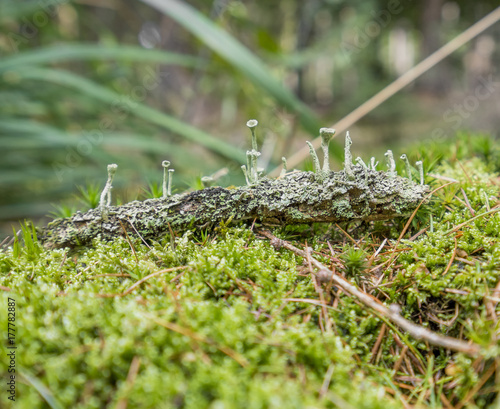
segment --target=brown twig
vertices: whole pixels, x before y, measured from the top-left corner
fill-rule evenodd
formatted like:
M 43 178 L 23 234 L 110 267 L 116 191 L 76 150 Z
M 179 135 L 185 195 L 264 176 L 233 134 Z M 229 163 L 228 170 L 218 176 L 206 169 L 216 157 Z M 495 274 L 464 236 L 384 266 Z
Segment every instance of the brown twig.
M 411 242 L 415 240 L 417 238 L 422 234 L 426 232 L 429 228 L 430 227 L 425 227 L 414 235 L 410 237 L 409 241 Z
M 488 313 L 495 324 L 497 324 L 497 320 L 498 322 L 496 311 L 490 296 L 488 286 L 486 286 L 485 289 L 486 295 L 485 293 L 484 300 L 484 304 Z
M 358 242 L 355 240 L 344 230 L 336 223 L 335 224 L 335 225 L 348 239 L 352 241 L 354 245 L 358 245 Z
M 326 331 L 323 324 L 323 321 L 327 324 L 328 330 L 330 327 L 328 324 L 328 316 L 326 308 L 326 304 L 323 296 L 323 292 L 320 281 L 319 277 L 315 276 L 313 270 L 311 263 L 310 257 L 310 253 L 308 250 L 307 255 L 307 259 L 309 270 L 312 276 L 313 276 L 313 280 L 316 292 L 317 292 L 322 306 L 319 323 L 322 332 Z M 308 248 L 307 241 L 306 242 L 306 248 Z M 323 320 L 322 320 L 321 317 L 322 316 Z
M 447 321 L 443 321 L 433 314 L 429 312 L 426 314 L 428 318 L 432 321 L 436 323 L 444 326 L 449 327 L 453 324 L 458 317 L 459 313 L 459 305 L 457 302 L 455 305 L 455 313 L 453 317 Z
M 415 350 L 414 346 L 410 344 L 405 341 L 405 343 L 401 340 L 397 333 L 392 334 L 393 339 L 397 345 L 401 348 L 408 347 L 408 351 L 405 355 L 404 362 L 411 366 L 408 369 L 412 371 L 410 360 L 416 368 L 421 374 L 425 374 L 425 371 L 423 367 L 423 362 L 418 355 Z
M 138 232 L 134 225 L 130 220 L 128 217 L 127 220 L 135 232 L 140 238 L 143 243 L 151 250 L 153 249 L 149 246 L 149 245 L 145 240 L 142 235 Z M 123 225 L 122 226 L 123 228 Z
M 460 161 L 460 160 L 457 159 L 457 161 L 462 170 L 468 181 L 469 185 L 471 185 L 473 184 L 471 179 L 467 172 Z
M 15 240 L 19 238 L 19 233 L 20 235 L 21 230 L 18 230 L 12 238 L 8 236 L 4 239 L 0 245 L 0 247 L 5 245 L 5 247 L 9 247 L 11 245 L 15 242 Z M 10 241 L 8 241 L 9 239 L 10 238 Z
M 126 273 L 108 273 L 106 274 L 100 274 L 88 277 L 86 279 L 90 280 L 101 277 L 124 277 L 128 278 L 132 277 L 130 274 Z
M 414 338 L 420 340 L 424 340 L 436 346 L 465 353 L 472 356 L 478 356 L 480 352 L 480 346 L 472 342 L 468 342 L 435 333 L 402 317 L 399 312 L 399 306 L 395 305 L 388 308 L 379 301 L 359 289 L 340 276 L 332 274 L 331 280 L 345 292 L 358 299 L 361 303 L 375 311 L 401 328 Z M 286 241 L 280 240 L 268 231 L 264 230 L 258 232 L 271 240 L 279 241 L 282 246 L 304 258 L 308 257 L 306 252 L 297 248 Z M 328 268 L 311 256 L 311 263 L 321 271 Z

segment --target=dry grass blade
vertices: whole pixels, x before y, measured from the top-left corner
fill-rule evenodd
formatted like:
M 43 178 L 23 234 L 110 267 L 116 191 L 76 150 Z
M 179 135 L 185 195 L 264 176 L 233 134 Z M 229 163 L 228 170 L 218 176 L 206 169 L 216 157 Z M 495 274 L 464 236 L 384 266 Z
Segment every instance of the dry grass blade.
M 132 389 L 139 370 L 140 364 L 140 359 L 137 355 L 132 360 L 126 380 L 126 395 L 117 402 L 115 409 L 126 409 L 128 405 L 128 401 L 127 396 L 128 392 Z
M 453 252 L 449 262 L 445 270 L 442 275 L 444 275 L 443 276 L 447 274 L 451 267 L 453 262 L 455 259 L 457 253 L 458 243 L 456 236 L 454 239 L 455 244 Z
M 402 349 L 399 357 L 393 368 L 393 376 L 396 375 L 405 357 L 408 350 L 408 346 L 406 345 L 404 345 Z
M 379 334 L 375 343 L 371 351 L 371 362 L 376 363 L 378 358 L 377 354 L 379 350 L 379 348 L 383 341 L 387 325 L 384 323 L 381 328 Z
M 211 345 L 215 346 L 221 352 L 235 360 L 239 364 L 243 367 L 247 367 L 248 363 L 245 357 L 228 347 L 219 345 L 213 341 L 206 337 L 200 334 L 195 332 L 189 328 L 183 327 L 175 323 L 166 321 L 159 318 L 155 316 L 150 314 L 144 313 L 145 316 L 153 321 L 157 324 L 177 333 L 181 334 L 196 341 L 205 343 Z
M 96 294 L 97 297 L 104 298 L 122 297 L 129 294 L 136 288 L 146 281 L 153 277 L 169 272 L 178 270 L 187 269 L 189 266 L 181 266 L 179 267 L 175 267 L 158 271 L 147 276 L 141 279 L 134 284 L 122 293 L 100 294 Z
M 467 395 L 455 408 L 456 409 L 460 409 L 468 403 L 476 394 L 486 382 L 494 373 L 496 369 L 496 364 L 492 364 L 489 369 L 485 372 L 474 388 L 471 389 Z

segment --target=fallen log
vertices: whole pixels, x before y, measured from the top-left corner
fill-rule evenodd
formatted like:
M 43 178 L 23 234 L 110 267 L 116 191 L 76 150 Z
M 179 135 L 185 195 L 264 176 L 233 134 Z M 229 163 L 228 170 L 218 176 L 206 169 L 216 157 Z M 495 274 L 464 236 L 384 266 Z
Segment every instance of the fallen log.
M 68 218 L 56 219 L 41 230 L 39 238 L 47 247 L 54 248 L 86 246 L 91 245 L 93 239 L 112 240 L 117 237 L 127 235 L 134 237 L 140 236 L 145 240 L 157 240 L 171 229 L 208 228 L 217 226 L 222 222 L 259 221 L 269 225 L 314 223 L 319 222 L 332 222 L 386 220 L 408 215 L 417 207 L 429 190 L 427 185 L 415 183 L 392 172 L 377 171 L 361 165 L 353 165 L 347 171 L 293 172 L 276 179 L 262 178 L 252 185 L 234 188 L 212 187 L 184 194 L 177 194 L 163 198 L 132 202 L 121 206 L 101 206 L 83 213 L 79 212 Z

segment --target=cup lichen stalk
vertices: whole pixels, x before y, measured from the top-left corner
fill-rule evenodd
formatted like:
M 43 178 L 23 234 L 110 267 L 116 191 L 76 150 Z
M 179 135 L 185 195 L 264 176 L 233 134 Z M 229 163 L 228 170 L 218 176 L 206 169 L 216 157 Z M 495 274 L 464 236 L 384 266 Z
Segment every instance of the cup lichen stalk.
M 352 168 L 353 164 L 352 163 L 352 155 L 350 150 L 352 143 L 352 141 L 350 137 L 349 131 L 346 132 L 345 142 L 344 153 L 345 153 L 344 164 L 344 169 L 347 176 L 349 180 L 354 180 L 355 177 Z
M 361 157 L 357 157 L 356 159 L 356 163 L 360 166 L 361 166 L 365 173 L 365 179 L 367 182 L 368 176 L 368 167 L 364 162 Z
M 361 166 L 365 169 L 368 169 L 368 167 L 365 163 L 361 157 L 357 157 L 356 159 L 356 163 Z
M 251 183 L 248 176 L 247 167 L 244 165 L 242 165 L 241 168 L 244 174 L 247 186 L 250 186 L 251 184 Z
M 201 181 L 204 187 L 210 187 L 214 182 L 214 178 L 211 176 L 203 176 L 201 179 Z
M 108 178 L 100 197 L 99 208 L 103 217 L 106 218 L 107 214 L 107 209 L 111 204 L 111 196 L 112 182 L 117 170 L 118 164 L 109 164 L 107 167 Z
M 420 180 L 420 185 L 424 185 L 424 177 L 423 162 L 421 161 L 417 161 L 415 164 L 418 170 L 419 170 Z
M 170 166 L 170 162 L 166 160 L 164 160 L 163 162 L 162 160 L 163 174 L 163 182 L 162 184 L 163 198 L 167 198 L 169 195 L 168 196 L 167 183 L 167 177 L 168 167 Z
M 314 173 L 319 175 L 321 173 L 321 169 L 319 160 L 316 152 L 311 142 L 307 141 L 306 143 L 309 147 L 310 154 L 313 162 L 314 169 Z
M 402 154 L 400 157 L 405 163 L 406 173 L 409 180 L 412 181 L 411 168 L 409 161 L 406 154 Z
M 331 139 L 332 139 L 335 134 L 335 129 L 329 128 L 321 128 L 320 131 L 320 135 L 322 140 L 321 145 L 324 155 L 323 169 L 323 173 L 327 174 L 330 170 L 329 163 L 329 144 Z
M 258 121 L 254 119 L 250 119 L 246 124 L 249 129 L 250 127 L 252 138 L 252 150 L 247 152 L 247 163 L 250 175 L 250 179 L 253 184 L 258 182 L 259 175 L 257 167 L 258 157 L 260 156 L 260 152 L 258 151 L 257 140 L 255 129 L 258 125 Z
M 393 177 L 397 175 L 396 168 L 396 166 L 392 150 L 388 150 L 385 154 L 388 169 L 387 174 L 392 177 Z
M 173 173 L 176 171 L 173 169 L 168 169 L 168 177 L 167 192 L 167 196 L 171 196 L 172 194 L 172 187 Z
M 282 160 L 282 169 L 280 174 L 280 178 L 286 177 L 285 176 L 287 172 L 287 161 L 285 157 L 283 155 Z

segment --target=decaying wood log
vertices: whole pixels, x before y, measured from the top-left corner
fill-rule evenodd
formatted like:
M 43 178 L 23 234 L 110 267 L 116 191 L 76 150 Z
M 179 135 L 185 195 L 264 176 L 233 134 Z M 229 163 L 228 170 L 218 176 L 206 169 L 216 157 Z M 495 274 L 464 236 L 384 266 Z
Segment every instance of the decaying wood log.
M 356 164 L 350 168 L 347 174 L 344 170 L 337 172 L 294 172 L 277 179 L 262 179 L 252 186 L 233 188 L 212 187 L 185 194 L 178 194 L 164 198 L 132 202 L 118 207 L 110 206 L 93 209 L 85 213 L 79 212 L 68 218 L 54 220 L 41 230 L 40 239 L 48 247 L 55 248 L 85 246 L 90 245 L 95 237 L 108 240 L 127 234 L 132 237 L 139 235 L 146 240 L 157 240 L 171 228 L 175 230 L 213 227 L 230 220 L 234 222 L 257 219 L 265 224 L 298 224 L 318 222 L 341 222 L 355 220 L 385 220 L 410 214 L 424 198 L 430 187 L 387 172 L 373 170 Z

